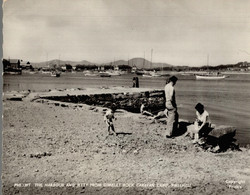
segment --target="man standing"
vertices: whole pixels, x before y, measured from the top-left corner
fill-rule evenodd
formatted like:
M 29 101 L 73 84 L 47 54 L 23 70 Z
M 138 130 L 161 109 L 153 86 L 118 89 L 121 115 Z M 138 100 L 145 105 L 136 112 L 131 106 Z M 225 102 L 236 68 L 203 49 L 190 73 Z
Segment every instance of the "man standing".
M 171 138 L 174 130 L 176 130 L 178 125 L 178 118 L 177 107 L 175 97 L 175 91 L 174 86 L 176 83 L 178 79 L 177 77 L 173 76 L 171 77 L 170 77 L 165 86 L 165 95 L 166 101 L 165 106 L 166 104 L 167 118 L 167 123 L 166 134 L 166 138 Z

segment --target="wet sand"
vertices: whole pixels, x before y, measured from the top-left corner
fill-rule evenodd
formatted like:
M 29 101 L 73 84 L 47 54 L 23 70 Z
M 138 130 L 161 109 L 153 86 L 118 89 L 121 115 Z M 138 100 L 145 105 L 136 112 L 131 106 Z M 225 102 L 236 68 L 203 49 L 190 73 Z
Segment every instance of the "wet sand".
M 116 119 L 114 123 L 118 136 L 108 136 L 107 127 L 103 120 L 103 108 L 84 105 L 71 104 L 67 107 L 55 106 L 44 103 L 31 102 L 25 99 L 21 101 L 13 101 L 3 100 L 3 130 L 2 137 L 3 141 L 2 170 L 3 194 L 128 194 L 238 194 L 250 194 L 250 170 L 249 166 L 250 158 L 250 150 L 245 148 L 240 151 L 229 151 L 217 154 L 204 151 L 200 148 L 192 144 L 192 140 L 187 137 L 177 137 L 173 139 L 167 139 L 163 137 L 165 125 L 157 122 L 139 114 L 135 114 L 120 110 L 115 113 Z M 70 187 L 46 187 L 45 184 L 55 184 L 61 182 L 64 186 L 68 183 L 79 185 Z M 35 183 L 42 183 L 43 187 L 34 187 Z M 105 185 L 114 185 L 106 188 Z M 83 183 L 88 184 L 84 188 Z M 30 186 L 24 187 L 25 183 Z

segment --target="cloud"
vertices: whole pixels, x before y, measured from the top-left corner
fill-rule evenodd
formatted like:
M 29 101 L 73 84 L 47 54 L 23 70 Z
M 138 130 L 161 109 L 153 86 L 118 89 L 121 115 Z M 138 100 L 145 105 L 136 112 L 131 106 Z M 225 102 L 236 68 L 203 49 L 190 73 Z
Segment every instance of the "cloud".
M 245 1 L 236 2 L 231 0 L 225 1 L 208 1 L 178 0 L 174 1 L 170 0 L 158 0 L 154 1 L 146 0 L 129 0 L 125 1 L 117 0 L 76 0 L 72 1 L 68 0 L 55 0 L 51 1 L 47 0 L 25 0 L 21 1 L 17 0 L 10 0 L 4 3 L 4 54 L 8 56 L 21 56 L 28 60 L 39 61 L 44 60 L 47 52 L 51 58 L 58 58 L 59 54 L 69 60 L 81 60 L 88 57 L 87 60 L 108 61 L 116 56 L 126 59 L 128 55 L 131 57 L 143 57 L 144 50 L 148 54 L 153 47 L 155 54 L 155 60 L 160 61 L 179 64 L 186 63 L 188 60 L 194 64 L 201 65 L 209 52 L 215 59 L 213 63 L 223 63 L 223 55 L 228 60 L 236 61 L 246 57 L 243 52 L 239 53 L 234 48 L 241 48 L 242 50 L 249 51 L 250 47 L 245 43 L 250 42 L 250 28 L 248 20 L 250 15 L 247 9 L 250 3 Z

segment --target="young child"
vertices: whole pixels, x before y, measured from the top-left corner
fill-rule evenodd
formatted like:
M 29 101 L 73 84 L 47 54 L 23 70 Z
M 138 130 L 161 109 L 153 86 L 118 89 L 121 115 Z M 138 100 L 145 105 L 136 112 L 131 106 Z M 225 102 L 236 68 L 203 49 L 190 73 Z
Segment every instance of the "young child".
M 140 111 L 142 115 L 151 116 L 152 116 L 154 115 L 146 110 L 146 105 L 147 107 L 146 103 L 143 103 L 140 108 Z
M 118 134 L 116 133 L 114 128 L 113 119 L 115 119 L 114 114 L 115 109 L 113 106 L 112 108 L 107 110 L 105 115 L 104 116 L 104 123 L 105 121 L 108 126 L 108 131 L 109 135 L 111 135 L 114 133 L 111 133 L 110 128 L 115 134 L 116 135 Z

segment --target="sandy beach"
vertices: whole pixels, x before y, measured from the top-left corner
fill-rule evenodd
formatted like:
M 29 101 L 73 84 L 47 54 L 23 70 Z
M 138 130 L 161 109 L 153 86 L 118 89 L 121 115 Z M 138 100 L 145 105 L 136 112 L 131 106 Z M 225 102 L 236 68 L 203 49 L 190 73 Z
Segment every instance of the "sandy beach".
M 241 148 L 242 151 L 229 151 L 221 153 L 213 153 L 205 151 L 193 144 L 189 137 L 177 137 L 173 139 L 167 139 L 162 136 L 166 125 L 139 114 L 132 113 L 122 110 L 117 110 L 115 114 L 116 119 L 114 123 L 118 136 L 108 136 L 107 127 L 103 120 L 104 108 L 79 104 L 67 103 L 65 107 L 52 105 L 47 102 L 32 102 L 23 98 L 23 101 L 15 101 L 3 100 L 3 128 L 2 137 L 3 141 L 2 170 L 3 194 L 250 194 L 250 170 L 249 166 L 250 158 L 250 150 L 246 148 Z

